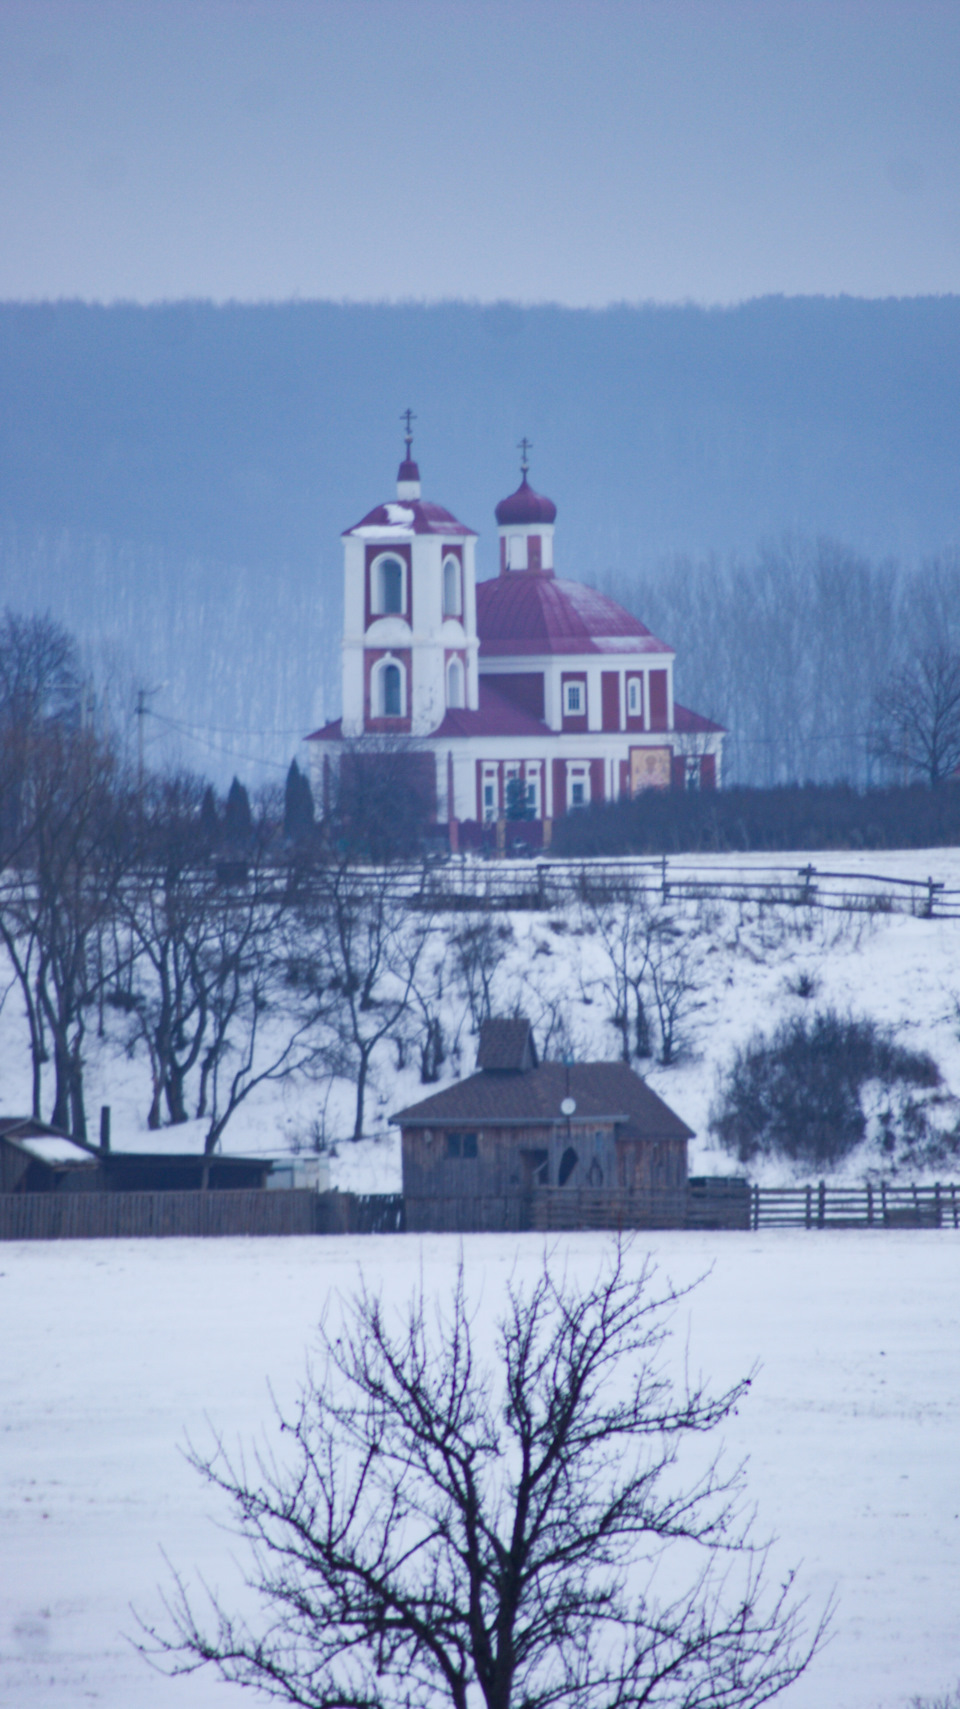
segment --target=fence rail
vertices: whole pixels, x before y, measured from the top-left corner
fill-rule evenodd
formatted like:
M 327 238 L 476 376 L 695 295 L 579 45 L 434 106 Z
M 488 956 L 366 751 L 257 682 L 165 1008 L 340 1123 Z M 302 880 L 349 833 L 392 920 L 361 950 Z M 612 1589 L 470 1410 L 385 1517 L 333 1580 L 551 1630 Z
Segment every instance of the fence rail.
M 585 861 L 542 860 L 501 862 L 453 861 L 429 868 L 394 869 L 387 880 L 392 894 L 413 906 L 448 911 L 517 909 L 547 911 L 583 900 L 601 900 L 639 894 L 658 900 L 722 900 L 771 906 L 871 913 L 905 913 L 922 919 L 960 918 L 960 890 L 932 876 L 916 879 L 876 873 L 846 873 L 806 866 L 741 867 L 731 862 L 726 868 L 659 857 Z
M 817 1184 L 785 1188 L 753 1186 L 750 1191 L 750 1225 L 753 1229 L 798 1227 L 808 1229 L 870 1227 L 886 1228 L 897 1227 L 960 1228 L 960 1185 L 952 1183 L 923 1186 L 899 1186 L 883 1182 L 855 1187 L 830 1186 L 821 1181 Z

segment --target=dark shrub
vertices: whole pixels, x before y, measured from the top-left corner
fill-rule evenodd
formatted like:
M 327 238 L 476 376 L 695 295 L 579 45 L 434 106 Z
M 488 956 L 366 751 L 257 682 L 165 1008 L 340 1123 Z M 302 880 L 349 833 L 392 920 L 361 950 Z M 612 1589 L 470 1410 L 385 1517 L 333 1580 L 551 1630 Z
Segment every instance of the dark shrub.
M 842 849 L 886 849 L 960 845 L 960 785 L 952 784 L 935 791 L 919 785 L 858 792 L 850 786 L 804 784 L 761 789 L 736 786 L 713 791 L 649 790 L 615 802 L 599 803 L 556 820 L 552 845 L 555 853 L 575 857 L 692 852 L 786 851 Z
M 710 1126 L 724 1147 L 745 1163 L 760 1155 L 780 1156 L 817 1165 L 834 1165 L 862 1142 L 867 1131 L 863 1095 L 867 1083 L 876 1082 L 888 1093 L 899 1088 L 931 1089 L 940 1083 L 939 1069 L 928 1054 L 911 1051 L 898 1044 L 890 1032 L 868 1019 L 857 1019 L 828 1010 L 786 1021 L 768 1039 L 757 1035 L 737 1053 L 720 1087 Z

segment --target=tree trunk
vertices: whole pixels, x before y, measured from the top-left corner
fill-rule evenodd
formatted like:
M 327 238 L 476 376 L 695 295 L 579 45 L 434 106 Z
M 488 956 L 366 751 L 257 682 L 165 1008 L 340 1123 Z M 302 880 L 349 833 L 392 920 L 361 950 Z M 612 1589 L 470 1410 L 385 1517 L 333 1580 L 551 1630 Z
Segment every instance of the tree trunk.
M 355 1120 L 354 1131 L 352 1137 L 355 1142 L 363 1138 L 364 1107 L 365 1101 L 365 1090 L 369 1060 L 366 1051 L 361 1051 L 358 1071 Z
M 165 1090 L 169 1118 L 172 1125 L 177 1125 L 188 1120 L 185 1102 L 185 1075 L 179 1064 L 170 1063 L 167 1070 Z

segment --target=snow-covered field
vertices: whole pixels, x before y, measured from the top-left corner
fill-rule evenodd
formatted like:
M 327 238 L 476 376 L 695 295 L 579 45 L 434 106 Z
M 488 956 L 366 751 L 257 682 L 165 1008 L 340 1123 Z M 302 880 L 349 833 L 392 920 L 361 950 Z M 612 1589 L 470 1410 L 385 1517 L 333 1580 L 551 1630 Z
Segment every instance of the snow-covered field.
M 697 991 L 683 1026 L 685 1051 L 671 1068 L 641 1064 L 651 1084 L 697 1132 L 690 1159 L 692 1173 L 728 1173 L 738 1166 L 712 1143 L 707 1123 L 719 1072 L 755 1030 L 769 1031 L 781 1018 L 829 1006 L 891 1024 L 907 1046 L 931 1053 L 945 1077 L 936 1117 L 943 1128 L 956 1128 L 960 1112 L 960 920 L 925 920 L 901 914 L 851 914 L 728 904 L 714 906 L 698 920 L 693 906 L 679 907 L 678 918 L 694 941 Z M 389 1114 L 437 1088 L 420 1085 L 414 1048 L 401 1069 L 391 1042 L 376 1057 L 365 1126 L 381 1139 L 357 1148 L 344 1140 L 352 1128 L 352 1087 L 345 1081 L 302 1080 L 261 1087 L 237 1113 L 224 1133 L 223 1150 L 273 1155 L 312 1144 L 318 1131 L 336 1145 L 332 1183 L 364 1192 L 400 1190 L 399 1149 Z M 572 908 L 564 914 L 519 912 L 496 917 L 504 928 L 494 986 L 494 1005 L 501 1013 L 526 1012 L 542 1035 L 548 1014 L 560 1011 L 570 1043 L 579 1059 L 615 1057 L 620 1044 L 601 985 L 605 961 L 596 936 Z M 94 1133 L 100 1104 L 112 1106 L 114 1147 L 183 1150 L 202 1145 L 203 1122 L 150 1133 L 145 1126 L 150 1081 L 144 1056 L 124 1054 L 116 1020 L 110 1020 L 111 1036 L 99 1042 L 91 1026 L 85 1046 L 87 1102 Z M 929 876 L 960 890 L 960 849 L 936 849 L 893 853 L 698 857 L 695 866 L 729 876 L 777 866 L 789 874 L 811 861 L 818 867 L 851 874 L 878 873 L 925 880 Z M 445 953 L 443 1021 L 450 1049 L 444 1069 L 447 1082 L 473 1070 L 476 1045 L 452 965 L 448 938 L 462 922 L 456 915 L 441 916 L 427 964 L 433 970 Z M 29 1109 L 29 1066 L 18 994 L 12 988 L 0 1013 L 0 1107 L 5 1112 Z M 890 1168 L 870 1146 L 843 1165 L 842 1178 L 859 1179 L 868 1167 Z M 795 1178 L 789 1165 L 768 1163 L 750 1172 L 768 1183 Z M 942 1163 L 909 1172 L 915 1180 L 951 1173 Z M 805 978 L 814 988 L 813 998 L 798 997 L 794 988 Z
M 4 1709 L 180 1709 L 240 1703 L 240 1692 L 203 1675 L 172 1682 L 150 1671 L 123 1636 L 136 1631 L 130 1606 L 155 1619 L 169 1561 L 228 1590 L 236 1580 L 235 1540 L 217 1525 L 226 1516 L 179 1453 L 187 1433 L 202 1448 L 214 1427 L 249 1443 L 270 1420 L 269 1380 L 282 1404 L 294 1393 L 318 1316 L 333 1290 L 352 1291 L 360 1273 L 395 1299 L 406 1297 L 421 1275 L 429 1293 L 446 1298 L 460 1243 L 441 1236 L 29 1244 L 0 1247 L 0 1528 L 0 1702 Z M 960 1243 L 954 1233 L 766 1233 L 759 1235 L 655 1235 L 641 1241 L 677 1284 L 714 1268 L 677 1317 L 677 1346 L 718 1386 L 762 1362 L 749 1398 L 725 1430 L 730 1455 L 750 1454 L 749 1487 L 763 1530 L 779 1534 L 776 1565 L 802 1561 L 802 1584 L 816 1609 L 835 1586 L 839 1600 L 832 1640 L 785 1701 L 800 1709 L 897 1709 L 915 1692 L 944 1692 L 960 1675 L 956 1588 L 960 1555 L 957 1443 L 960 1438 Z M 466 1270 L 489 1322 L 509 1271 L 531 1272 L 543 1253 L 537 1237 L 465 1237 Z M 580 1234 L 557 1242 L 554 1259 L 592 1275 L 608 1237 Z

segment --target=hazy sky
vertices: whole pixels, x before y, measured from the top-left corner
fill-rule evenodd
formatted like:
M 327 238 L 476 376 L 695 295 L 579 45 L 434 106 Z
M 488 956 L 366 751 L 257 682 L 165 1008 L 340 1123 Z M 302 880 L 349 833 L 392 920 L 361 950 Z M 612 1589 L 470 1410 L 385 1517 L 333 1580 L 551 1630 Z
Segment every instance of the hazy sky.
M 0 0 L 0 298 L 124 298 L 510 298 L 580 305 L 639 300 L 727 302 L 767 292 L 887 295 L 960 290 L 960 0 L 304 0 Z

